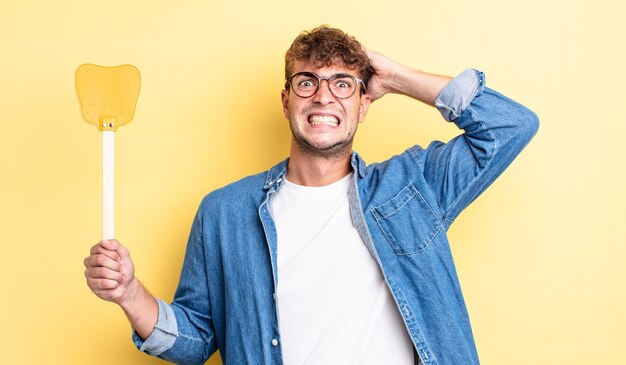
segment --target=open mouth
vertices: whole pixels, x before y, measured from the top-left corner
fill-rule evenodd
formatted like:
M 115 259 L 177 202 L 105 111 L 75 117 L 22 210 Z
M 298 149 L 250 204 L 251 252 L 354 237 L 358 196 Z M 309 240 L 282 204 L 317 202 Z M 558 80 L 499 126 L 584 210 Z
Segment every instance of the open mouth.
M 326 126 L 337 127 L 340 123 L 338 118 L 332 115 L 311 115 L 308 119 L 309 124 L 313 126 Z

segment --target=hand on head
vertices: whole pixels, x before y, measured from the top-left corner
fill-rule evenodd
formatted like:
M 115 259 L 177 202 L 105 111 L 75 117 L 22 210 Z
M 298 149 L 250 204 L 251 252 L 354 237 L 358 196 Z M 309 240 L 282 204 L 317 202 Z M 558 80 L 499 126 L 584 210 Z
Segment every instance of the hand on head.
M 365 51 L 367 52 L 368 56 L 372 62 L 372 67 L 374 72 L 369 81 L 367 87 L 368 93 L 373 102 L 388 93 L 395 92 L 393 85 L 393 80 L 399 75 L 402 66 L 394 61 L 372 50 L 365 47 Z

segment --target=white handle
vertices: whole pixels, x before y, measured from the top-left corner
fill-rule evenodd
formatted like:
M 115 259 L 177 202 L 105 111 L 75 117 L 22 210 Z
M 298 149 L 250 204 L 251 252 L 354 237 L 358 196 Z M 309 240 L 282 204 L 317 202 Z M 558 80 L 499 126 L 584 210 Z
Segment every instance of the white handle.
M 114 231 L 114 131 L 102 131 L 102 138 L 102 162 L 103 192 L 102 196 L 103 200 L 102 209 L 103 207 L 102 215 L 103 239 L 111 239 L 115 238 Z

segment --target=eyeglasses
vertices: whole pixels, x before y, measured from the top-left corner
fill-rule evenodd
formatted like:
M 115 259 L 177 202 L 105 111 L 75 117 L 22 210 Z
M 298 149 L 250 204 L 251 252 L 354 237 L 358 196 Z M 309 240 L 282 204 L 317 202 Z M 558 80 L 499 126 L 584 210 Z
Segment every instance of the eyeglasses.
M 338 73 L 327 77 L 323 77 L 311 72 L 299 72 L 287 78 L 285 88 L 291 87 L 296 95 L 303 98 L 307 98 L 312 96 L 318 91 L 319 87 L 323 80 L 327 81 L 329 90 L 334 97 L 341 99 L 345 99 L 351 97 L 357 89 L 358 85 L 362 86 L 364 93 L 366 90 L 365 83 L 352 75 L 345 73 Z

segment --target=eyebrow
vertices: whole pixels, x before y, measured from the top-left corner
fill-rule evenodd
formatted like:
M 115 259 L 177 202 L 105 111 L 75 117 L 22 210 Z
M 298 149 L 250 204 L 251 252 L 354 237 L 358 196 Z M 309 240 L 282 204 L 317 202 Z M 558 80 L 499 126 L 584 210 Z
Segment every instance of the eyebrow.
M 310 74 L 319 77 L 323 78 L 338 77 L 352 77 L 359 78 L 358 76 L 349 74 L 349 73 L 344 72 L 340 72 L 327 76 L 321 76 L 311 71 L 303 71 L 296 73 L 293 75 L 300 74 Z

